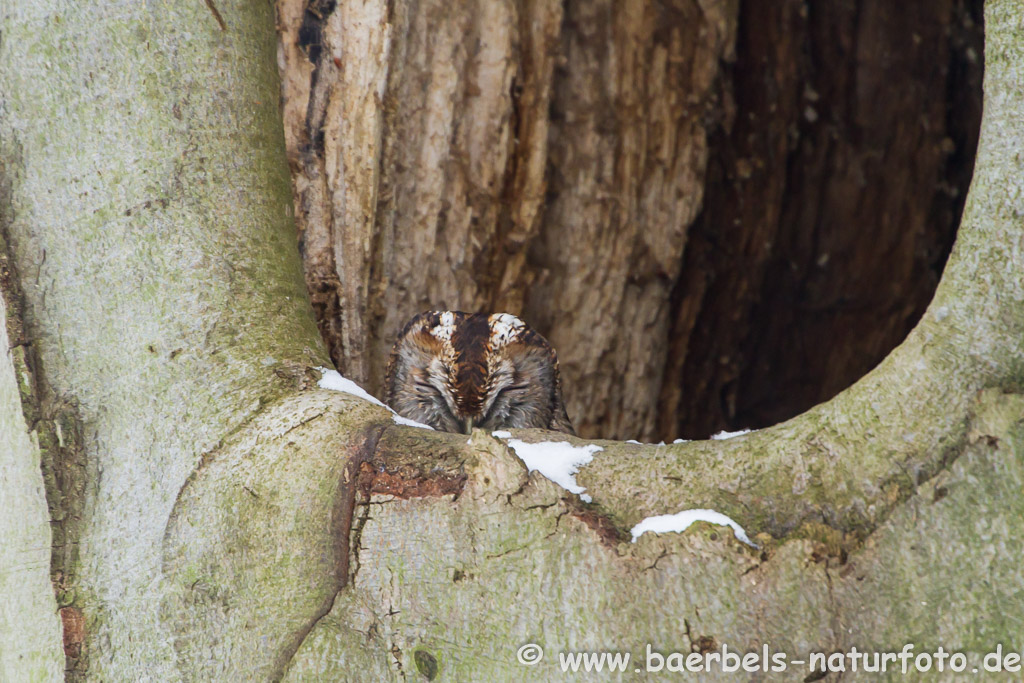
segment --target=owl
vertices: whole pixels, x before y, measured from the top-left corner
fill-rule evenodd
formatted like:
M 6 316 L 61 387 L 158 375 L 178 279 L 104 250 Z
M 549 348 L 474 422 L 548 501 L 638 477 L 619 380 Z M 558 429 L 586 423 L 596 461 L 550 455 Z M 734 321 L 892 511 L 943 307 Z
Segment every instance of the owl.
M 385 381 L 385 402 L 400 415 L 445 431 L 469 434 L 474 427 L 492 430 L 507 428 L 541 428 L 575 434 L 562 399 L 557 359 L 554 351 L 544 338 L 515 316 L 508 314 L 471 314 L 449 311 L 428 311 L 415 316 L 401 331 L 391 353 Z

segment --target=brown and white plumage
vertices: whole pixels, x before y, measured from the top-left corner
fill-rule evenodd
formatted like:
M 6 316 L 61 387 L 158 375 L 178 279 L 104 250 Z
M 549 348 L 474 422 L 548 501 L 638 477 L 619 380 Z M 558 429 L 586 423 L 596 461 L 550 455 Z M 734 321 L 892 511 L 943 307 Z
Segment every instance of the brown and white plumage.
M 445 431 L 467 433 L 473 427 L 488 429 L 537 427 L 575 434 L 563 404 L 556 354 L 546 340 L 515 316 L 508 314 L 471 314 L 449 311 L 428 311 L 415 316 L 400 333 L 391 353 L 385 383 L 385 402 L 400 415 Z

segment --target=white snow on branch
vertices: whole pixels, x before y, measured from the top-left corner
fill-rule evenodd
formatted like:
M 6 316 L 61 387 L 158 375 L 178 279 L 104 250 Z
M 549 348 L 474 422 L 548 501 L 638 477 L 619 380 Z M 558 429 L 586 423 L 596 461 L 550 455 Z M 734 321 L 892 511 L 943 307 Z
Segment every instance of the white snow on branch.
M 393 420 L 396 424 L 424 429 L 433 430 L 431 426 L 402 416 L 396 413 L 389 407 L 388 408 L 393 414 Z
M 344 392 L 354 395 L 377 405 L 386 407 L 384 403 L 371 395 L 356 383 L 349 379 L 344 377 L 335 370 L 331 370 L 323 367 L 316 368 L 322 373 L 322 377 L 318 382 L 318 386 L 322 388 Z
M 528 443 L 518 439 L 512 439 L 509 431 L 495 431 L 491 434 L 497 438 L 506 439 L 508 444 L 531 471 L 537 471 L 550 480 L 569 491 L 577 494 L 586 502 L 592 502 L 591 496 L 585 493 L 585 488 L 577 484 L 575 477 L 580 468 L 593 460 L 593 454 L 604 449 L 600 446 L 589 444 L 585 446 L 574 446 L 567 442 L 550 442 Z
M 432 430 L 433 428 L 429 426 L 399 415 L 392 409 L 366 391 L 355 382 L 343 376 L 335 370 L 322 367 L 316 368 L 323 374 L 317 385 L 324 389 L 339 391 L 353 395 L 377 405 L 387 408 L 393 415 L 393 420 L 397 424 Z
M 637 440 L 630 439 L 624 442 L 637 445 L 651 445 L 662 446 L 666 445 L 666 441 L 661 441 L 656 444 L 649 442 L 641 442 Z M 680 438 L 673 441 L 673 444 L 687 443 L 689 440 Z
M 729 517 L 719 512 L 708 509 L 690 509 L 671 515 L 664 515 L 649 517 L 643 520 L 631 529 L 634 544 L 642 534 L 648 531 L 657 533 L 680 532 L 685 531 L 693 522 L 701 521 L 723 526 L 731 527 L 736 538 L 742 542 L 755 548 L 759 547 L 751 541 L 742 527 Z
M 744 429 L 733 432 L 723 431 L 718 433 L 711 436 L 711 439 L 716 440 L 723 440 L 732 438 L 738 436 L 744 435 L 749 433 L 753 430 L 748 429 Z

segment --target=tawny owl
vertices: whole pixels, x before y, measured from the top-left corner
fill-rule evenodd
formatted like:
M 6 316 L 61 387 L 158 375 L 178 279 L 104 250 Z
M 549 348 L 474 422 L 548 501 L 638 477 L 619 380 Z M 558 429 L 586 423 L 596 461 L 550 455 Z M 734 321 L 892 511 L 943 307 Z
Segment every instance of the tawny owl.
M 400 333 L 392 351 L 385 381 L 385 402 L 400 415 L 445 431 L 467 433 L 474 427 L 491 429 L 534 427 L 575 434 L 563 404 L 556 354 L 547 341 L 518 318 L 509 314 L 471 314 L 449 311 L 429 311 L 415 316 Z

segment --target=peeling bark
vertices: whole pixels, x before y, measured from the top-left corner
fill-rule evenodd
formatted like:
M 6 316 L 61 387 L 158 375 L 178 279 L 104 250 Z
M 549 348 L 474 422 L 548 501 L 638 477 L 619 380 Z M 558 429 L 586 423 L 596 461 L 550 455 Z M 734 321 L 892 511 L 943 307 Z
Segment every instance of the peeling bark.
M 338 8 L 280 2 L 287 146 L 294 174 L 297 214 L 308 285 L 333 358 L 348 375 L 377 392 L 394 332 L 414 313 L 435 306 L 476 310 L 520 299 L 524 249 L 538 227 L 547 158 L 547 110 L 561 9 L 557 2 L 540 0 L 524 3 L 478 1 L 453 12 L 444 2 L 340 4 Z

